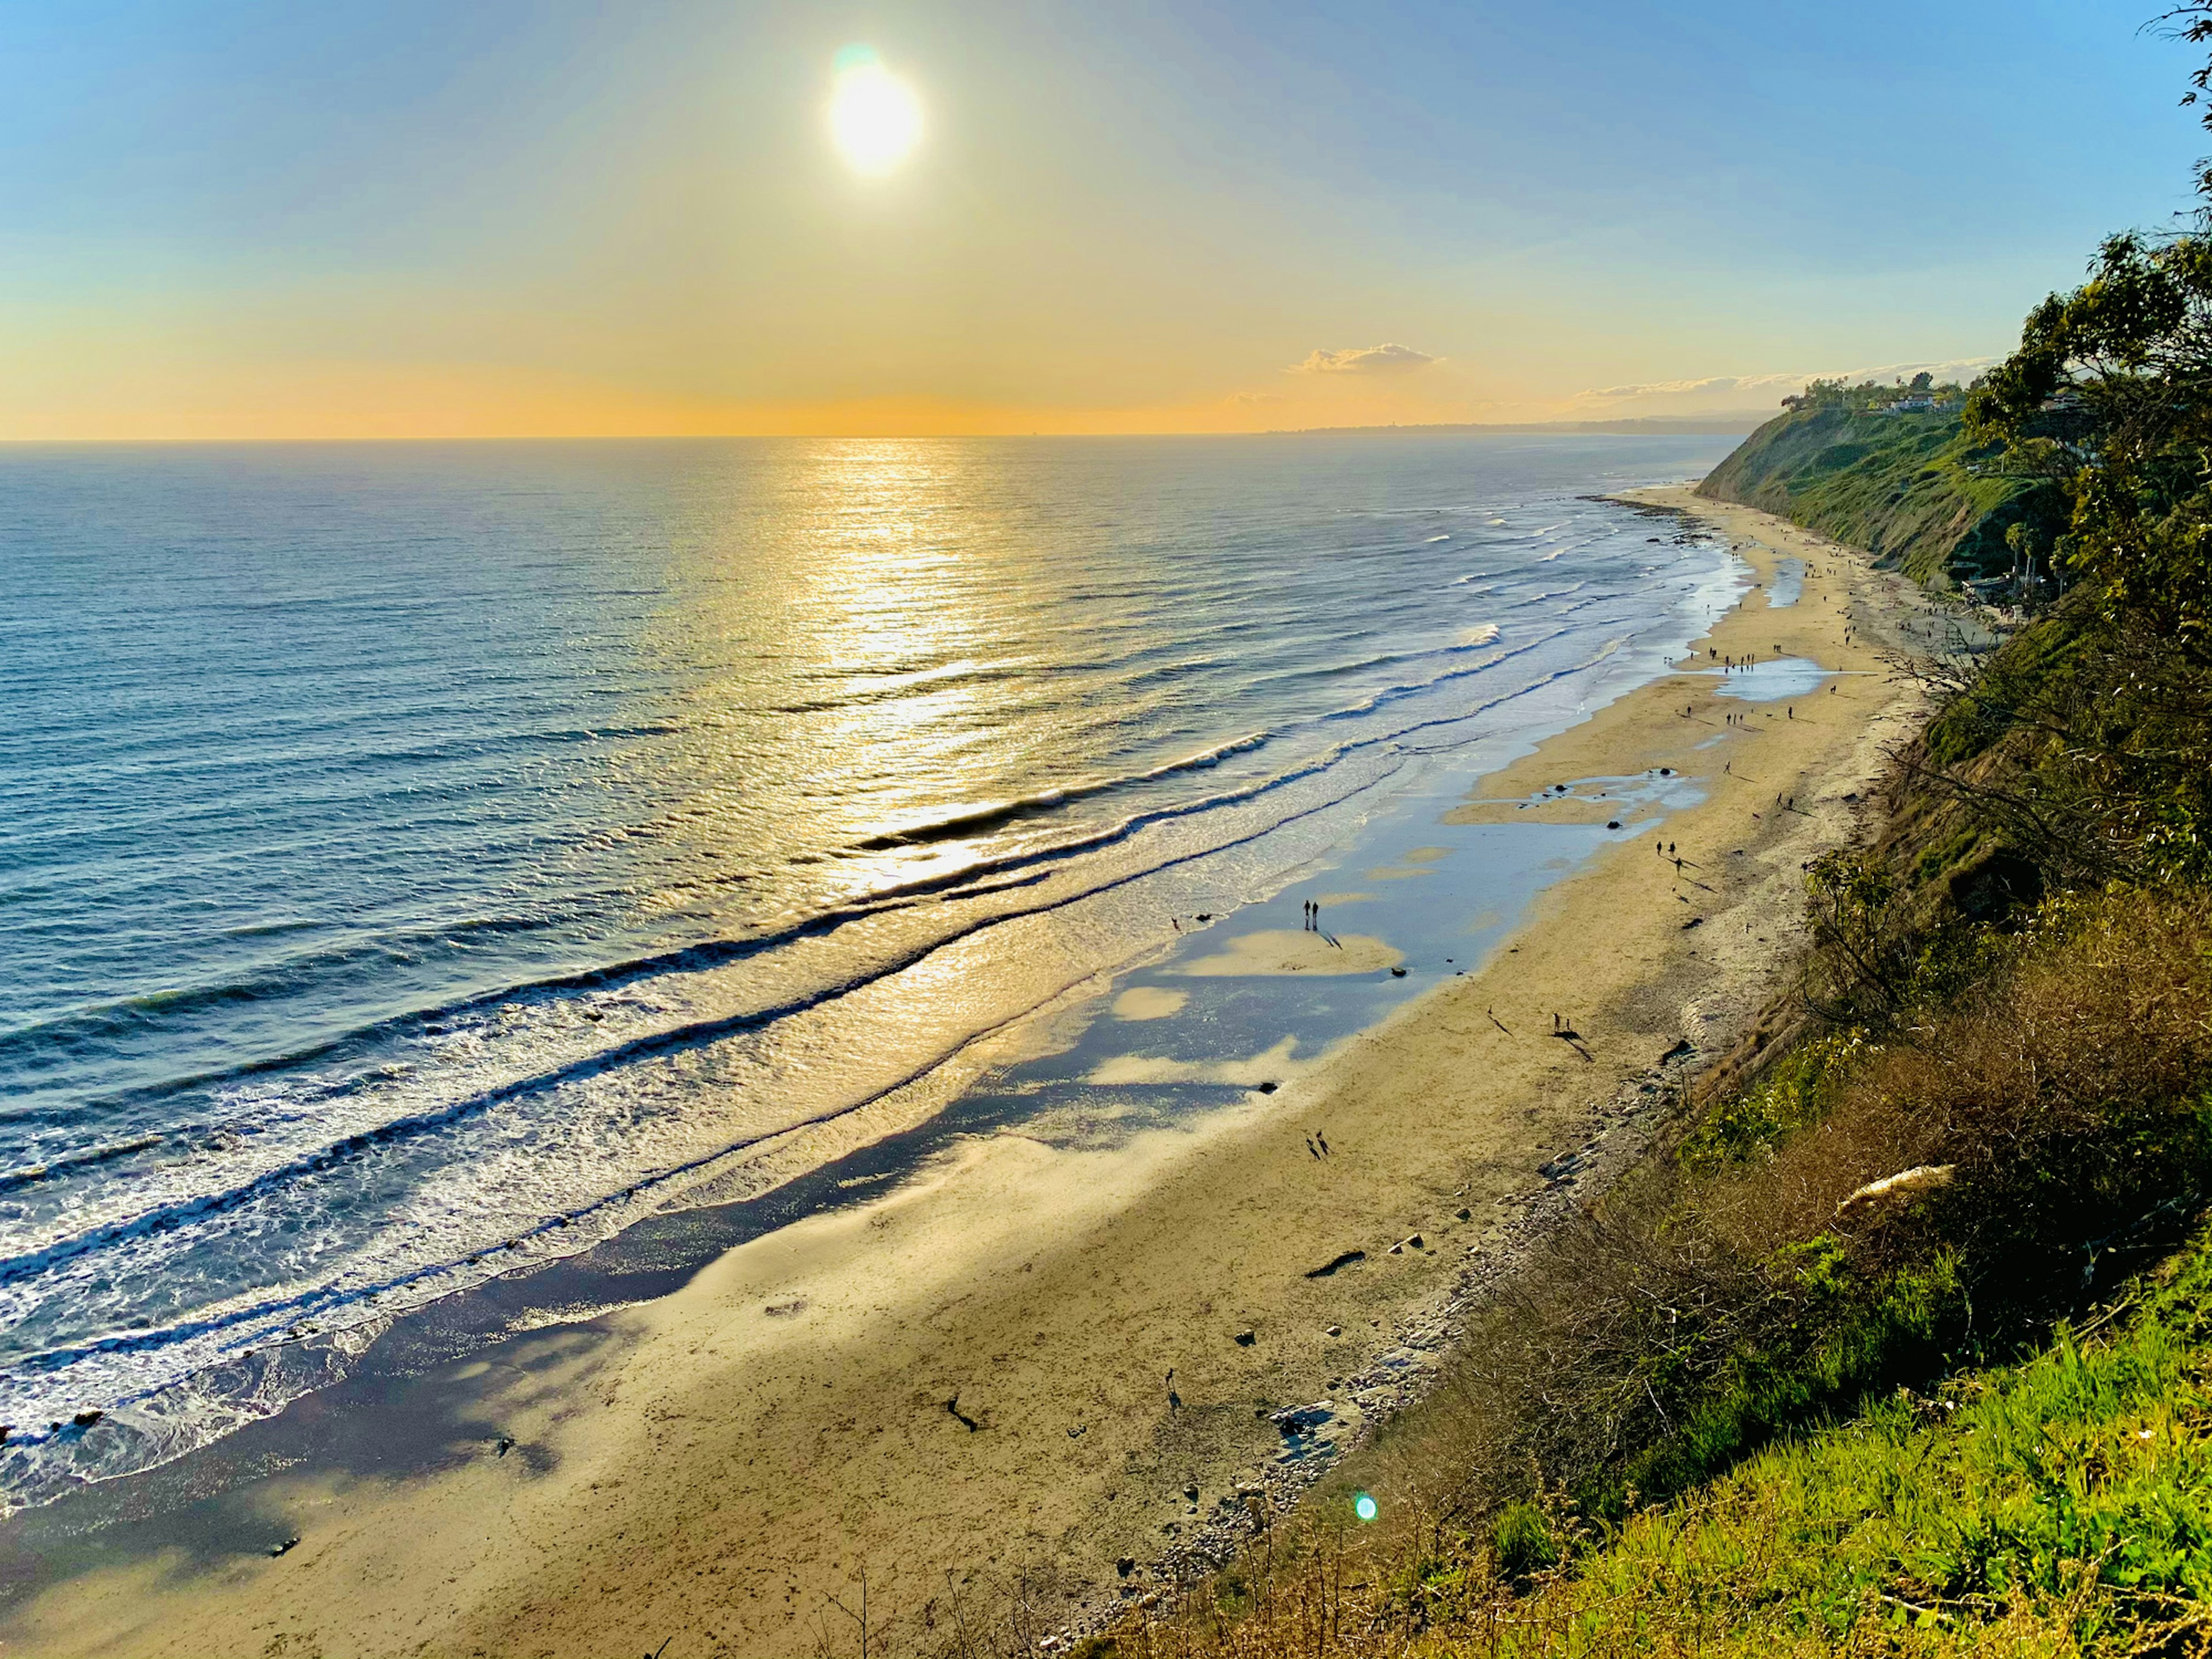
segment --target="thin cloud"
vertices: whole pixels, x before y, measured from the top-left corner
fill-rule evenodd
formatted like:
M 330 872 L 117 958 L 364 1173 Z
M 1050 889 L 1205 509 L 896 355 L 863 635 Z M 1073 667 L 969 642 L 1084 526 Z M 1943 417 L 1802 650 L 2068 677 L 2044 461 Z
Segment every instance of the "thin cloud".
M 1289 372 L 1312 374 L 1374 375 L 1395 375 L 1413 372 L 1441 360 L 1437 357 L 1401 344 L 1388 343 L 1366 348 L 1317 349 Z
M 1773 373 L 1741 376 L 1717 376 L 1626 385 L 1587 390 L 1576 394 L 1577 404 L 1612 405 L 1626 403 L 1691 402 L 1710 404 L 1726 399 L 1757 404 L 1800 392 L 1813 380 L 1840 380 L 1850 385 L 1868 381 L 1887 384 L 1925 371 L 1939 383 L 1955 381 L 1962 384 L 2001 360 L 1992 356 L 1935 362 L 1907 362 L 1846 370 L 1809 373 Z

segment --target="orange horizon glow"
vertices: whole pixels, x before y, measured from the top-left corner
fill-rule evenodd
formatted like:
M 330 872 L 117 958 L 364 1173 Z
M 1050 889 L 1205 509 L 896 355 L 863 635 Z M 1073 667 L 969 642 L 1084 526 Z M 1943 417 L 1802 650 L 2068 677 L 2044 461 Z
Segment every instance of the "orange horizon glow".
M 223 441 L 695 437 L 904 437 L 1229 434 L 1307 429 L 1602 418 L 1604 414 L 1561 400 L 1512 406 L 1393 408 L 1350 398 L 1328 406 L 1241 399 L 1122 407 L 1056 407 L 917 394 L 785 402 L 637 396 L 613 388 L 533 374 L 483 374 L 348 366 L 308 378 L 191 377 L 188 384 L 145 384 L 124 395 L 50 396 L 35 410 L 0 411 L 0 442 Z
M 1680 87 L 1712 79 L 1716 40 L 1663 15 L 1625 16 L 1600 40 L 1530 23 L 1523 9 L 1413 3 L 1356 18 L 1321 9 L 903 7 L 869 27 L 776 1 L 643 8 L 269 9 L 266 29 L 186 0 L 116 29 L 77 9 L 33 0 L 3 125 L 18 154 L 0 279 L 0 442 L 717 436 L 1165 435 L 1723 415 L 1771 409 L 1809 372 L 1986 361 L 2013 348 L 2021 318 L 2112 224 L 2160 222 L 2189 187 L 2199 129 L 2167 96 L 2172 64 L 2094 12 L 2045 21 L 2039 75 L 1984 85 L 1985 30 L 1931 14 L 1918 47 L 1871 31 L 1884 73 L 1846 83 L 1808 78 L 1792 29 L 1727 37 L 1760 67 L 1719 70 L 1720 95 L 1685 102 Z M 1966 210 L 1923 161 L 1936 122 L 1952 142 L 2012 145 Z M 2054 98 L 2152 112 L 2083 130 L 2033 118 Z M 1762 87 L 1788 85 L 1809 103 L 1780 126 Z

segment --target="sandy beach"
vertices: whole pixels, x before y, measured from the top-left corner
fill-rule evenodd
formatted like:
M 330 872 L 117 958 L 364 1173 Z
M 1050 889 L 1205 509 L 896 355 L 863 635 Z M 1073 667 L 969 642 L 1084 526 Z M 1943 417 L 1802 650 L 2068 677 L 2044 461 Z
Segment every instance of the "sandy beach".
M 1638 492 L 1647 506 L 1692 513 L 1730 536 L 1758 584 L 1699 643 L 1694 665 L 1626 696 L 1487 779 L 1453 819 L 1611 822 L 1614 781 L 1668 768 L 1704 793 L 1653 822 L 1540 893 L 1527 921 L 1486 960 L 1309 1066 L 1253 1056 L 1245 1102 L 1190 1130 L 1153 1130 L 1113 1151 L 1059 1150 L 1014 1132 L 980 1140 L 876 1202 L 803 1221 L 731 1251 L 673 1297 L 508 1343 L 454 1370 L 477 1404 L 447 1468 L 410 1478 L 272 1472 L 249 1495 L 280 1556 L 178 1541 L 10 1598 L 1 1633 L 13 1653 L 535 1654 L 804 1655 L 853 1645 L 865 1576 L 872 1631 L 900 1652 L 1026 1597 L 1042 1632 L 1073 1605 L 1136 1589 L 1243 1487 L 1297 1479 L 1273 1412 L 1328 1399 L 1331 1425 L 1290 1449 L 1315 1467 L 1419 1382 L 1449 1336 L 1451 1302 L 1472 1272 L 1507 1245 L 1533 1199 L 1569 1203 L 1632 1150 L 1663 1056 L 1722 1049 L 1756 1012 L 1798 925 L 1802 861 L 1850 838 L 1868 784 L 1919 712 L 1916 690 L 1891 678 L 1881 653 L 1924 603 L 1904 580 L 1782 520 L 1670 489 Z M 1193 973 L 1381 972 L 1400 952 L 1346 917 L 1338 951 L 1303 933 L 1243 928 L 1229 915 Z M 1832 676 L 1794 700 L 1730 697 L 1707 655 L 1811 659 Z M 1174 996 L 1150 989 L 1111 1009 L 1137 1039 Z M 1783 559 L 1808 561 L 1802 598 L 1778 609 L 1768 599 Z M 1421 880 L 1416 860 L 1359 880 Z

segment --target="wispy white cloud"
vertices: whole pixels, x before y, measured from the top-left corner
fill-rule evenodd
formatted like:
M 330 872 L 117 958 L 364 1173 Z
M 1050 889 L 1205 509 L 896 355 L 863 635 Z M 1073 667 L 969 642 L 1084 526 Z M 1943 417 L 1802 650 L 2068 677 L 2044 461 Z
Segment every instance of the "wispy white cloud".
M 1366 348 L 1317 349 L 1289 372 L 1311 374 L 1392 375 L 1413 372 L 1441 360 L 1437 357 L 1401 344 L 1388 343 Z
M 1853 384 L 1869 380 L 1887 384 L 1927 371 L 1937 383 L 1965 383 L 2000 360 L 1994 356 L 1935 362 L 1906 362 L 1842 370 L 1711 377 L 1631 384 L 1586 390 L 1575 395 L 1576 405 L 1613 412 L 1686 412 L 1750 409 L 1778 402 L 1781 397 L 1799 392 L 1813 380 L 1839 380 Z

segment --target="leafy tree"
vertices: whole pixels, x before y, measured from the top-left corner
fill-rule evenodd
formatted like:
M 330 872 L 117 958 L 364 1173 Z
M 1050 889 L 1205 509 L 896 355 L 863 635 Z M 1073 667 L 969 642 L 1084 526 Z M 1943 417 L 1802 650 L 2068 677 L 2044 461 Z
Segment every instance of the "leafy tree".
M 2050 296 L 2027 318 L 2020 349 L 1989 374 L 1968 403 L 1967 420 L 1978 434 L 2007 444 L 2012 461 L 2051 475 L 2062 487 L 2070 508 L 2058 556 L 2102 587 L 2110 611 L 2143 618 L 2197 660 L 2212 663 L 2212 238 L 2185 234 L 2158 239 L 2128 232 L 2106 240 L 2087 283 L 2069 295 Z
M 2008 540 L 2023 565 L 2078 576 L 2021 673 L 1992 675 L 1966 691 L 1948 721 L 2002 741 L 2014 764 L 1998 774 L 1965 762 L 1938 763 L 1945 781 L 2038 864 L 2094 880 L 2190 881 L 2212 875 L 2212 161 L 2199 166 L 2200 208 L 2195 229 L 2170 235 L 2127 232 L 2105 240 L 2080 288 L 2048 297 L 2027 317 L 2019 349 L 1977 384 L 1966 409 L 1972 434 L 2005 447 L 2008 470 L 2036 471 L 2054 481 L 2065 503 L 2065 528 L 2051 546 L 2025 526 Z M 2173 37 L 2212 48 L 2212 0 L 2187 0 L 2159 20 Z M 2212 60 L 2194 74 L 2185 104 L 2212 97 Z

